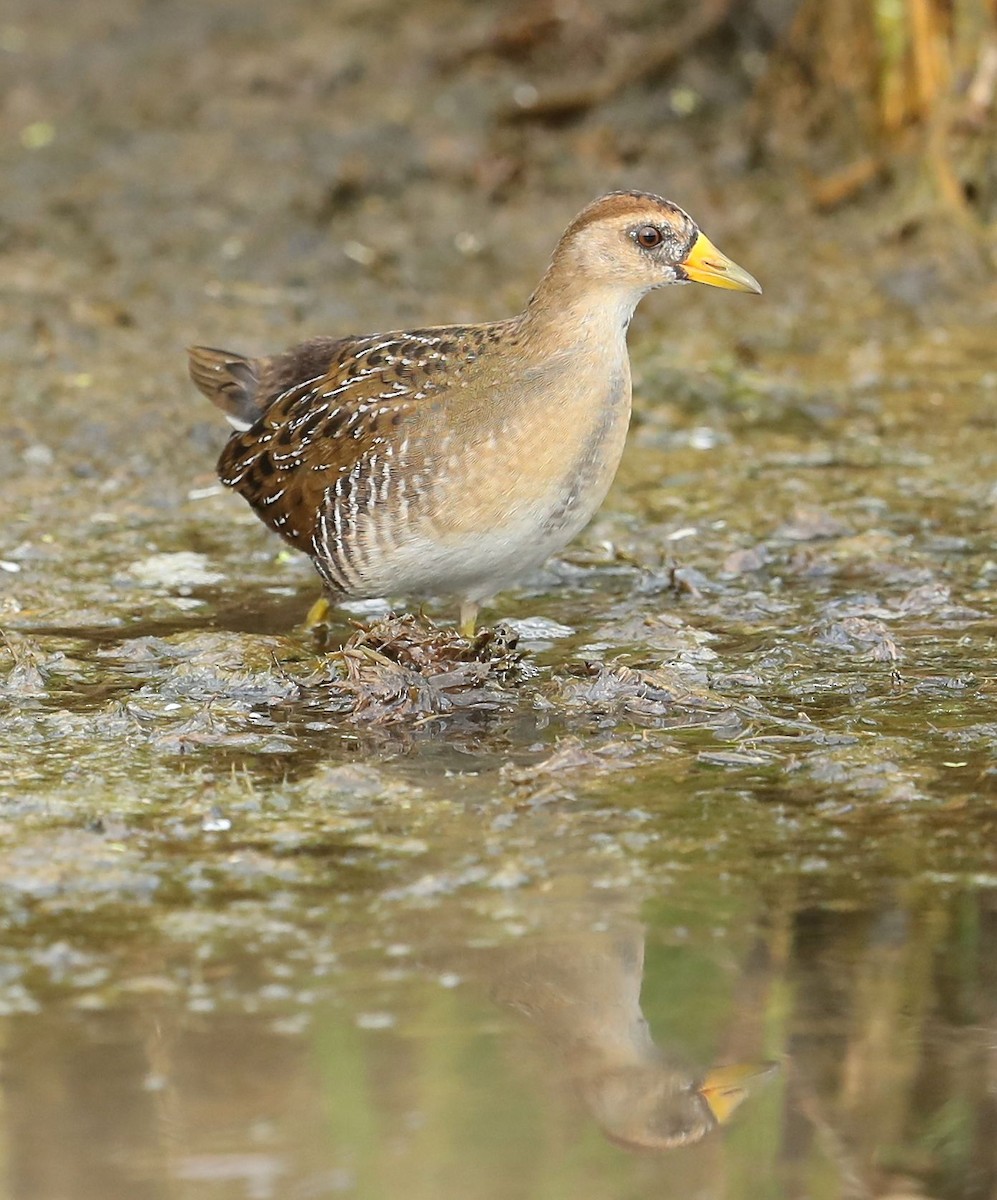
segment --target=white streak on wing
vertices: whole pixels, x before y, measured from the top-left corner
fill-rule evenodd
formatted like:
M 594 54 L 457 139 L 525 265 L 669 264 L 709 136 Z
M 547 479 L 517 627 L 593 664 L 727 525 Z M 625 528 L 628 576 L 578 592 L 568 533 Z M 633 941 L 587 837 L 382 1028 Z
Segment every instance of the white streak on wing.
M 346 593 L 351 590 L 352 583 L 346 572 L 346 562 L 338 552 L 342 544 L 343 531 L 340 505 L 336 502 L 335 489 L 327 491 L 320 514 L 320 525 L 325 577 Z M 330 513 L 334 530 L 330 531 Z
M 337 482 L 331 497 L 327 493 L 326 505 L 332 509 L 336 540 L 337 544 L 342 544 L 343 538 L 342 508 L 341 501 L 341 480 L 337 480 Z
M 288 423 L 289 427 L 292 431 L 296 431 L 310 420 L 314 419 L 318 414 L 325 415 L 329 409 L 328 403 L 315 403 L 313 397 L 313 402 L 306 407 L 303 412 L 291 418 Z
M 333 399 L 347 392 L 362 382 L 371 372 L 362 372 L 348 378 L 336 387 L 325 391 L 320 394 L 323 399 Z
M 315 538 L 316 548 L 322 561 L 324 570 L 330 579 L 336 580 L 335 568 L 329 539 L 328 516 L 328 504 L 324 502 L 320 510 L 317 530 Z
M 359 489 L 363 468 L 363 459 L 359 458 L 352 466 L 347 477 L 351 484 L 349 500 L 351 522 L 355 522 L 357 516 L 359 512 Z
M 268 405 L 268 410 L 279 404 L 296 392 L 301 392 L 300 400 L 308 399 L 307 390 L 312 388 L 322 380 L 326 375 L 321 374 L 306 380 L 296 382 L 277 395 Z
M 375 508 L 377 503 L 376 484 L 376 475 L 377 465 L 379 460 L 377 454 L 372 454 L 368 460 L 367 464 L 368 478 L 368 503 L 371 510 Z
M 242 481 L 245 476 L 255 465 L 261 454 L 257 453 L 248 458 L 243 462 L 241 470 L 236 473 L 222 477 L 222 482 L 227 486 L 233 487 Z

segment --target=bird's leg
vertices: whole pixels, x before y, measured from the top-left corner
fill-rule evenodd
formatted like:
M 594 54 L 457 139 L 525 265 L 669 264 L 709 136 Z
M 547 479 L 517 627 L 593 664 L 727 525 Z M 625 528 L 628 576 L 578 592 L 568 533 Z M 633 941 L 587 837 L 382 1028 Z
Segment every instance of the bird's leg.
M 479 605 L 475 602 L 467 600 L 461 602 L 459 610 L 459 631 L 462 636 L 470 640 L 474 640 Z
M 312 638 L 316 649 L 320 652 L 327 650 L 330 632 L 329 616 L 331 607 L 328 598 L 323 594 L 310 608 L 305 619 L 305 629 Z
M 305 619 L 305 625 L 308 630 L 313 630 L 328 623 L 328 617 L 330 606 L 328 598 L 324 595 L 317 599 L 310 608 Z

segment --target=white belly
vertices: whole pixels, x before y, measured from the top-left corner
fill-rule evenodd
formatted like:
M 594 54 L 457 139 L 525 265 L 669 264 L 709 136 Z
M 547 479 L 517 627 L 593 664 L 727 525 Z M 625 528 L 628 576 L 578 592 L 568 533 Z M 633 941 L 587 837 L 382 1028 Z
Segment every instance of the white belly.
M 595 506 L 576 505 L 567 514 L 560 510 L 524 513 L 497 529 L 442 540 L 430 534 L 412 532 L 384 559 L 363 571 L 362 590 L 352 591 L 355 596 L 408 595 L 454 595 L 467 600 L 482 601 L 503 590 L 539 566 L 569 543 L 591 519 Z

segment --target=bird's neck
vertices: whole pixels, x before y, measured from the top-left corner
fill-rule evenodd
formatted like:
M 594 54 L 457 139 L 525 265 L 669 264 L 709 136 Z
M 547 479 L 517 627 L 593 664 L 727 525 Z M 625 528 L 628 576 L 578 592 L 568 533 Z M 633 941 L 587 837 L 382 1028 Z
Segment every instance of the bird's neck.
M 589 350 L 600 355 L 626 354 L 626 334 L 636 306 L 646 291 L 609 282 L 603 284 L 580 280 L 555 260 L 538 285 L 521 317 L 523 333 L 529 343 L 563 347 L 565 351 L 576 352 Z

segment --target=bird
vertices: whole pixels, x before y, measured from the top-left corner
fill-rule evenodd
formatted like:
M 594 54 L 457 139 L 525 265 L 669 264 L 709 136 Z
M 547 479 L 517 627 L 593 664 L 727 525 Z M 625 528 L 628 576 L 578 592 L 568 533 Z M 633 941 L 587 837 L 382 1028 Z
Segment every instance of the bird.
M 585 527 L 603 502 L 619 465 L 630 419 L 632 394 L 627 332 L 637 304 L 649 291 L 691 281 L 738 292 L 761 293 L 758 281 L 715 247 L 684 209 L 653 193 L 628 190 L 609 193 L 588 204 L 567 226 L 539 283 L 519 315 L 483 324 L 439 326 L 372 334 L 312 338 L 273 356 L 259 358 L 197 344 L 188 349 L 190 377 L 235 428 L 217 462 L 221 481 L 244 497 L 262 522 L 311 559 L 325 587 L 314 616 L 339 599 L 446 596 L 459 601 L 459 634 L 473 639 L 480 606 L 566 546 Z

